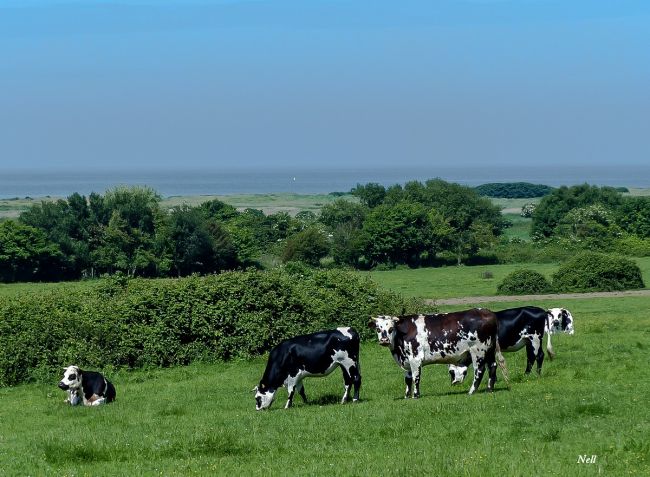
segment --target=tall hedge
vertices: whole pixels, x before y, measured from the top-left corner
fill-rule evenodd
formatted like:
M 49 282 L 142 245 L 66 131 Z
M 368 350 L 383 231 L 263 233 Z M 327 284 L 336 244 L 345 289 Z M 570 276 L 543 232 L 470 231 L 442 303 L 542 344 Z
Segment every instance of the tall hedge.
M 370 314 L 414 312 L 417 305 L 395 294 L 381 290 L 369 279 L 344 271 L 312 271 L 299 267 L 293 270 L 231 272 L 206 277 L 160 280 L 114 278 L 77 291 L 62 289 L 39 294 L 31 293 L 9 298 L 0 296 L 0 387 L 28 381 L 50 379 L 59 374 L 61 366 L 75 364 L 92 369 L 110 366 L 128 368 L 181 365 L 197 360 L 215 361 L 264 353 L 281 340 L 298 334 L 341 326 L 353 326 L 367 338 L 371 332 L 365 326 Z
M 559 292 L 583 292 L 614 291 L 644 288 L 641 272 L 637 264 L 631 260 L 618 256 L 592 252 L 582 252 L 563 264 L 553 276 L 553 288 Z

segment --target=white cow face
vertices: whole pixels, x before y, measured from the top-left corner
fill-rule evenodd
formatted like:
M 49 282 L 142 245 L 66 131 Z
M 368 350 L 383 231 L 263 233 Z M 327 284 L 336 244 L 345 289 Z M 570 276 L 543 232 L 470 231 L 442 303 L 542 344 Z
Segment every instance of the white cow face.
M 253 390 L 255 394 L 256 406 L 257 411 L 266 409 L 270 407 L 274 400 L 276 391 L 265 387 L 262 383 L 258 386 L 256 386 Z
M 379 316 L 375 318 L 372 318 L 368 324 L 369 328 L 373 329 L 377 332 L 379 344 L 383 346 L 391 346 L 394 344 L 395 332 L 395 328 L 396 324 L 399 319 L 397 317 L 385 316 Z
M 451 380 L 452 385 L 462 384 L 464 381 L 467 375 L 468 368 L 464 366 L 449 365 L 449 372 Z
M 553 308 L 548 310 L 547 323 L 548 332 L 552 334 L 564 332 L 570 335 L 574 334 L 573 318 L 570 312 L 563 308 Z
M 64 374 L 62 379 L 58 385 L 59 388 L 63 390 L 75 390 L 80 388 L 82 384 L 81 379 L 81 370 L 76 366 L 70 366 L 65 369 Z

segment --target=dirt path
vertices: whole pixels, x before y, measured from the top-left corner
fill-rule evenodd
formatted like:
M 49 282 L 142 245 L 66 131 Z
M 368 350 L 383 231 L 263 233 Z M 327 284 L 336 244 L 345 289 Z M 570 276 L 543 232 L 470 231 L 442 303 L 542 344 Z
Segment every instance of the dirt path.
M 611 297 L 650 296 L 650 289 L 643 290 L 608 292 L 577 293 L 559 294 L 531 295 L 501 296 L 487 296 L 469 297 L 425 300 L 428 304 L 439 305 L 464 305 L 491 302 L 533 301 L 542 300 L 551 300 L 578 299 L 592 298 Z

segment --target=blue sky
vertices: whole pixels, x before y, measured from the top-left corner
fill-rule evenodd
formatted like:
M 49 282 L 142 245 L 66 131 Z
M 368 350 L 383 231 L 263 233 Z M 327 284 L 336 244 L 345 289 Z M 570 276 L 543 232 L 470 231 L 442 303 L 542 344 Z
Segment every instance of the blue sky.
M 650 2 L 643 0 L 438 0 L 368 1 L 320 0 L 228 1 L 131 0 L 113 1 L 0 0 L 0 164 L 3 169 L 239 168 L 268 166 L 343 167 L 375 167 L 495 164 L 560 165 L 648 164 L 650 157 Z

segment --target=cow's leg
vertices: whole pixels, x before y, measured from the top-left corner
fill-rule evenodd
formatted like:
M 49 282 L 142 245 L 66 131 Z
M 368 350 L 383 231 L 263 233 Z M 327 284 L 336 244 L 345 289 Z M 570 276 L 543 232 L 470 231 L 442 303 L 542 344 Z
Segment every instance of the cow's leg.
M 287 385 L 288 397 L 287 401 L 285 405 L 285 409 L 287 409 L 291 407 L 293 403 L 293 399 L 295 392 L 298 387 L 298 383 L 293 383 L 295 384 L 291 384 Z
M 93 406 L 97 406 L 105 403 L 106 401 L 107 400 L 103 397 L 102 397 L 92 401 L 93 402 L 89 405 Z
M 533 343 L 533 336 L 526 336 L 526 343 L 527 363 L 526 367 L 525 374 L 529 374 L 531 371 L 536 358 L 536 354 Z
M 470 351 L 472 359 L 472 363 L 474 370 L 474 378 L 471 386 L 469 392 L 470 395 L 474 393 L 478 388 L 482 380 L 485 369 L 486 362 L 485 357 L 485 351 L 479 351 L 475 349 L 477 348 L 472 348 Z
M 358 364 L 358 360 L 356 360 L 357 365 L 351 368 L 350 371 L 353 380 L 354 388 L 353 402 L 359 401 L 359 397 L 361 382 L 361 377 L 360 370 Z
M 406 386 L 405 395 L 405 399 L 407 399 L 411 396 L 412 390 L 413 379 L 411 371 L 405 371 L 405 382 Z
M 550 359 L 552 360 L 554 359 L 556 355 L 555 355 L 551 341 L 551 334 L 549 331 L 547 334 L 547 351 Z
M 417 365 L 413 365 L 411 370 L 413 378 L 413 398 L 417 400 L 420 396 L 420 382 L 421 370 L 422 368 L 420 363 L 417 363 Z
M 544 360 L 544 355 L 542 343 L 543 337 L 541 337 L 537 334 L 534 334 L 532 340 L 533 350 L 536 356 L 537 370 L 538 374 L 541 374 L 542 365 Z
M 296 387 L 298 390 L 298 392 L 301 397 L 303 401 L 303 402 L 307 403 L 307 399 L 304 388 L 303 382 L 300 382 Z
M 350 373 L 351 369 L 349 370 L 342 366 L 341 366 L 344 382 L 344 393 L 341 402 L 342 404 L 348 401 L 349 397 L 350 389 L 353 384 L 353 378 Z
M 492 392 L 497 379 L 497 375 L 496 370 L 497 372 L 496 349 L 490 349 L 486 354 L 486 364 L 488 368 L 489 377 L 488 380 L 488 386 L 487 388 L 488 392 Z

